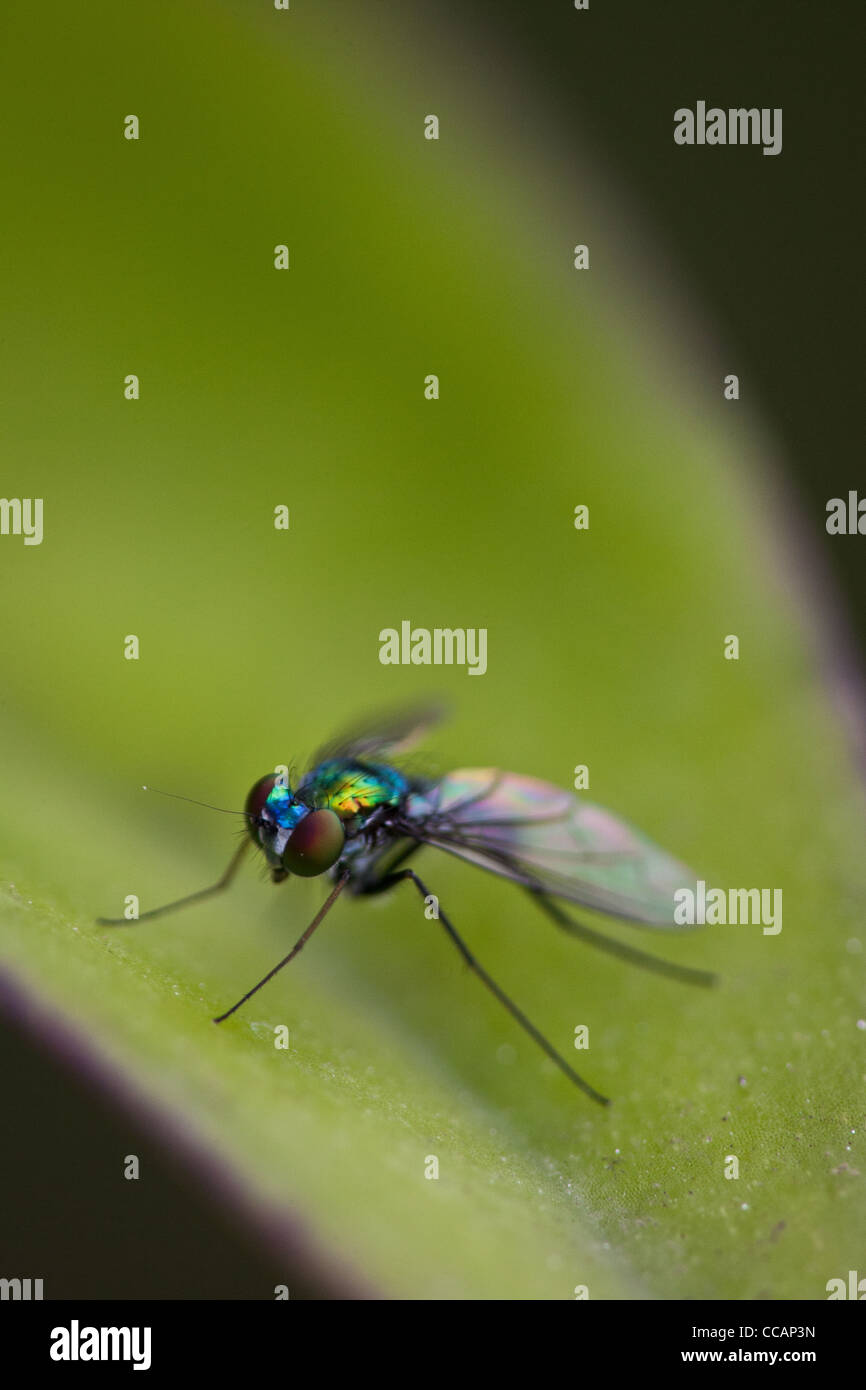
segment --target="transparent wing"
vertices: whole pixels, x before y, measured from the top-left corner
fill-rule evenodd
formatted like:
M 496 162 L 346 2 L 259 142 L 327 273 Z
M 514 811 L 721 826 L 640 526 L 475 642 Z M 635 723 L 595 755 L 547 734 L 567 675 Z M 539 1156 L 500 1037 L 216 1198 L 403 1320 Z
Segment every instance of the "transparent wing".
M 530 888 L 645 925 L 674 927 L 674 891 L 695 884 L 695 874 L 628 824 L 603 809 L 540 780 L 489 769 L 465 769 L 447 775 L 426 792 L 412 795 L 406 809 L 417 836 L 424 842 Z
M 358 726 L 345 732 L 317 752 L 313 760 L 314 765 L 332 759 L 346 759 L 398 755 L 408 751 L 425 735 L 428 730 L 447 716 L 448 708 L 444 703 L 433 701 L 380 713 L 360 722 Z

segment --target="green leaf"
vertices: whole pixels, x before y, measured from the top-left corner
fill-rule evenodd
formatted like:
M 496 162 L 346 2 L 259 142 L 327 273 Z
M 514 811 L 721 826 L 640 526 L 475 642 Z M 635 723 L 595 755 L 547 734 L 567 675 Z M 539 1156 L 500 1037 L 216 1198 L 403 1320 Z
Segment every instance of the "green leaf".
M 395 38 L 293 10 L 291 35 L 233 13 L 156 4 L 130 29 L 117 7 L 96 3 L 66 33 L 21 14 L 2 80 L 26 109 L 8 218 L 16 275 L 1 363 L 8 390 L 6 492 L 45 498 L 43 545 L 2 537 L 4 671 L 1 925 L 4 968 L 166 1116 L 178 1119 L 246 1190 L 302 1217 L 322 1251 L 385 1296 L 475 1298 L 609 1298 L 824 1298 L 826 1281 L 863 1266 L 863 797 L 819 637 L 822 620 L 787 548 L 780 484 L 768 487 L 761 433 L 745 405 L 726 403 L 711 369 L 687 359 L 616 252 L 612 216 L 590 174 L 575 188 L 536 162 L 491 107 L 470 108 L 442 58 L 424 50 L 425 106 Z M 443 856 L 424 854 L 424 875 L 486 968 L 613 1105 L 607 1113 L 577 1094 L 480 987 L 408 888 L 366 904 L 342 900 L 299 959 L 220 1029 L 210 1022 L 285 953 L 321 903 L 322 883 L 240 881 L 230 894 L 167 920 L 114 931 L 93 925 L 137 893 L 143 911 L 217 879 L 235 846 L 233 820 L 137 791 L 144 782 L 235 810 L 256 778 L 279 763 L 298 763 L 346 720 L 433 688 L 449 693 L 459 713 L 429 744 L 430 769 L 494 764 L 570 786 L 576 764 L 590 766 L 590 796 L 643 828 L 715 887 L 783 889 L 783 930 L 718 925 L 676 940 L 611 925 L 611 935 L 722 976 L 710 995 L 629 968 L 561 936 L 515 889 Z M 401 623 L 488 628 L 489 671 L 381 667 L 378 633 Z M 439 144 L 422 139 L 430 102 L 443 123 Z M 574 242 L 591 244 L 591 271 L 572 269 Z M 140 141 L 121 138 L 125 113 L 140 115 Z M 273 270 L 273 246 L 290 246 L 291 270 Z M 141 400 L 123 400 L 126 374 L 140 375 Z M 424 400 L 427 374 L 440 376 L 440 400 Z M 723 659 L 726 635 L 740 637 L 739 661 Z M 139 636 L 140 660 L 123 659 L 126 635 Z M 576 505 L 590 506 L 589 530 L 573 528 Z M 584 1024 L 591 1047 L 573 1053 L 574 1028 Z M 279 504 L 290 507 L 290 531 L 273 529 Z

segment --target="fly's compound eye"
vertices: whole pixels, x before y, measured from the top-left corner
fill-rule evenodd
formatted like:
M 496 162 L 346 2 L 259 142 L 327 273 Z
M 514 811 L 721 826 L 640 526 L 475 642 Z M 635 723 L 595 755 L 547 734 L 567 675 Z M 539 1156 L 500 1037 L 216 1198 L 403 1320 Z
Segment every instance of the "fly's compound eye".
M 245 815 L 247 819 L 247 829 L 257 843 L 257 826 L 268 798 L 277 780 L 277 775 L 272 773 L 259 779 L 248 794 L 245 805 Z
M 310 812 L 297 826 L 291 834 L 282 855 L 282 865 L 291 873 L 302 877 L 316 876 L 331 868 L 342 852 L 345 840 L 343 825 L 336 813 L 327 809 Z

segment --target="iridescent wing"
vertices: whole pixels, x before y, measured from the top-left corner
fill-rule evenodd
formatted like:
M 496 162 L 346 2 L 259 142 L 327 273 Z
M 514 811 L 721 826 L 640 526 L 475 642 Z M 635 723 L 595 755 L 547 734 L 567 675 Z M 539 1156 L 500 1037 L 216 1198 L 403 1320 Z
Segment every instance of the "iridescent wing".
M 406 814 L 418 839 L 520 884 L 614 916 L 647 925 L 674 927 L 674 891 L 695 884 L 695 874 L 635 829 L 605 810 L 541 780 L 488 769 L 467 769 L 448 774 L 427 791 L 410 796 Z
M 317 752 L 312 764 L 342 759 L 368 759 L 372 757 L 388 757 L 409 751 L 426 733 L 431 727 L 442 720 L 448 713 L 447 706 L 438 702 L 427 703 L 379 713 L 362 722 L 360 726 L 346 732 Z

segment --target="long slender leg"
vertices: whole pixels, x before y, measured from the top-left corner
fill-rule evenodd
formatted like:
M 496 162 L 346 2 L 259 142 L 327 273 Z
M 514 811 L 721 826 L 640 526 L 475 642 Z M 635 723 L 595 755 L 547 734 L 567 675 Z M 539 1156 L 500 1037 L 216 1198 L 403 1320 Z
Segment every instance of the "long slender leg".
M 282 959 L 274 968 L 228 1010 L 213 1020 L 216 1023 L 221 1023 L 238 1009 L 297 955 L 327 914 L 348 881 L 349 875 L 347 871 L 338 881 L 330 894 L 312 921 L 287 956 Z
M 530 896 L 565 931 L 610 954 L 655 973 L 686 983 L 704 987 L 712 987 L 719 981 L 715 974 L 666 961 L 605 936 L 571 917 L 554 901 L 540 890 L 529 889 Z
M 245 839 L 235 852 L 222 876 L 215 884 L 155 909 L 145 912 L 135 919 L 119 918 L 121 919 L 96 918 L 97 925 L 124 926 L 134 926 L 139 922 L 156 918 L 203 900 L 220 892 L 229 886 L 251 844 L 250 839 Z
M 462 940 L 453 924 L 440 907 L 438 920 L 460 953 L 468 967 L 473 970 L 494 996 L 570 1080 L 592 1099 L 603 1105 L 609 1105 L 609 1101 L 578 1075 L 518 1007 L 483 968 Z M 412 869 L 404 869 L 386 877 L 378 887 L 384 888 L 406 880 L 412 881 L 424 900 L 431 896 L 428 888 Z

